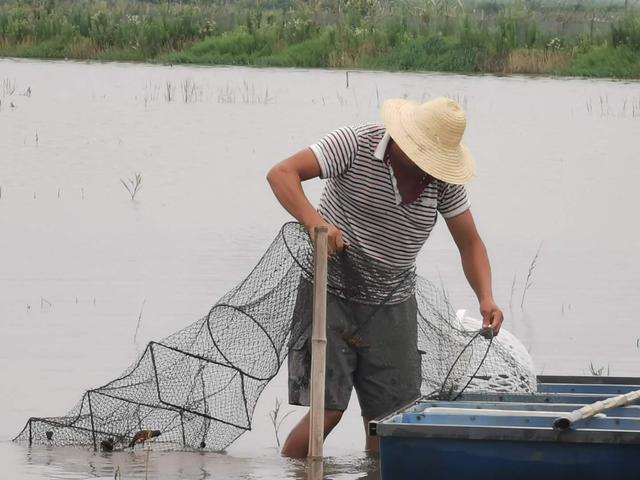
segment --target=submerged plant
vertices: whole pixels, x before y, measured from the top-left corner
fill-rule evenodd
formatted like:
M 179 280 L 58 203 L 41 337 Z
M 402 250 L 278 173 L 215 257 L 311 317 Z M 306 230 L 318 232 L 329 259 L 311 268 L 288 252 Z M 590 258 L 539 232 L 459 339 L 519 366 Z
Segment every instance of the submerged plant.
M 174 100 L 175 96 L 175 87 L 171 81 L 167 81 L 165 85 L 165 92 L 164 96 L 166 102 L 171 102 Z
M 144 307 L 146 303 L 146 299 L 144 299 L 139 314 L 135 332 L 134 334 L 133 341 L 136 352 L 138 351 L 137 338 L 139 330 L 141 323 Z
M 528 273 L 525 282 L 525 287 L 524 285 L 521 301 L 521 309 L 523 309 L 524 305 L 525 298 L 527 291 L 533 284 L 533 273 L 537 265 L 537 261 L 543 244 L 543 242 L 541 242 L 535 255 L 529 267 Z
M 269 412 L 269 417 L 273 425 L 277 446 L 280 447 L 279 432 L 281 426 L 283 422 L 287 417 L 293 413 L 293 411 L 289 411 L 280 418 L 280 411 L 282 404 L 281 400 L 278 398 L 276 398 L 275 406 L 273 410 Z
M 136 172 L 134 177 L 130 178 L 125 181 L 124 179 L 120 179 L 121 182 L 130 195 L 132 200 L 135 200 L 136 195 L 140 190 L 142 186 L 142 176 L 141 172 Z
M 511 289 L 509 304 L 509 305 L 512 310 L 513 301 L 513 297 L 515 289 L 516 283 L 516 273 L 514 273 Z
M 15 80 L 11 79 L 7 77 L 8 78 L 3 78 L 1 85 L 2 98 L 3 97 L 10 96 L 14 94 L 16 90 L 16 84 Z
M 596 367 L 591 361 L 589 364 L 589 368 L 591 375 L 596 376 L 604 376 L 605 372 L 605 367 Z M 606 370 L 606 376 L 610 376 L 610 367 L 611 366 L 607 365 Z
M 201 100 L 202 94 L 202 89 L 191 79 L 186 79 L 181 83 L 183 98 L 184 103 L 191 103 L 196 102 Z

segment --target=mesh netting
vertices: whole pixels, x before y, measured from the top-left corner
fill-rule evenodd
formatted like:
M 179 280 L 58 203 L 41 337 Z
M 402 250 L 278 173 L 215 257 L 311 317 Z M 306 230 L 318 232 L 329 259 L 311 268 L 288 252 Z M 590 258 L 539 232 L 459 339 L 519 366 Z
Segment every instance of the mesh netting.
M 170 448 L 223 450 L 251 426 L 252 414 L 261 392 L 278 371 L 291 345 L 306 326 L 293 315 L 301 281 L 312 282 L 313 248 L 308 236 L 299 224 L 287 223 L 252 272 L 237 286 L 221 298 L 205 317 L 161 341 L 149 343 L 139 358 L 119 377 L 105 385 L 87 391 L 73 409 L 63 417 L 31 418 L 15 440 L 35 445 L 84 445 L 107 449 L 125 448 L 142 435 L 159 436 L 157 440 Z M 456 317 L 443 291 L 411 270 L 396 270 L 367 258 L 356 248 L 350 247 L 348 251 L 329 260 L 328 291 L 352 301 L 380 305 L 399 302 L 414 294 L 419 302 L 419 348 L 422 352 L 423 393 L 431 393 L 444 398 L 455 398 L 464 388 L 520 392 L 534 391 L 536 384 L 532 364 L 523 347 L 509 334 L 489 340 L 478 334 L 480 325 L 469 319 Z M 370 321 L 380 321 L 373 311 Z M 350 334 L 357 339 L 356 330 Z

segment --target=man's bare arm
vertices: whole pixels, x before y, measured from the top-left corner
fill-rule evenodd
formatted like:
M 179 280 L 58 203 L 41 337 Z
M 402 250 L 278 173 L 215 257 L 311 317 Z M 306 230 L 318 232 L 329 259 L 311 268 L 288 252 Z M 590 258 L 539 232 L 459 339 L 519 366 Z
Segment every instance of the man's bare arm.
M 477 231 L 471 212 L 468 210 L 463 213 L 447 220 L 447 225 L 460 253 L 464 272 L 480 303 L 480 311 L 483 317 L 483 326 L 492 328 L 495 335 L 499 332 L 503 319 L 503 313 L 495 303 L 492 292 L 491 269 L 489 260 L 485 246 Z
M 307 198 L 302 187 L 302 182 L 320 176 L 321 172 L 320 166 L 313 152 L 307 148 L 286 159 L 272 167 L 267 175 L 267 179 L 276 197 L 283 207 L 299 222 L 305 226 L 312 236 L 316 226 L 327 226 L 329 230 L 328 240 L 329 254 L 333 254 L 343 249 L 344 245 L 341 232 L 334 225 L 330 225 L 318 212 Z

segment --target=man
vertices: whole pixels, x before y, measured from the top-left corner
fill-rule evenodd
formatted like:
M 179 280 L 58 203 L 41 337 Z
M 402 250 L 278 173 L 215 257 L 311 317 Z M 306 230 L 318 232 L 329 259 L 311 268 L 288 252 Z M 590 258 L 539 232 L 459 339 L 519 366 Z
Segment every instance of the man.
M 467 117 L 460 106 L 450 99 L 438 98 L 420 105 L 403 99 L 388 100 L 383 104 L 382 117 L 384 125 L 367 125 L 341 128 L 329 134 L 317 143 L 274 166 L 269 172 L 267 178 L 277 199 L 312 235 L 316 226 L 328 226 L 329 255 L 333 255 L 353 244 L 373 259 L 394 268 L 412 268 L 422 246 L 429 236 L 438 214 L 442 215 L 460 252 L 464 272 L 479 301 L 484 327 L 498 334 L 504 315 L 493 300 L 490 265 L 485 247 L 476 230 L 464 184 L 475 176 L 475 161 L 462 142 Z M 366 429 L 368 421 L 397 408 L 420 394 L 420 356 L 417 350 L 417 315 L 415 298 L 384 306 L 384 310 L 375 320 L 366 323 L 359 334 L 368 348 L 360 348 L 339 334 L 349 322 L 361 322 L 363 306 L 351 305 L 336 296 L 329 296 L 327 308 L 328 331 L 325 436 L 335 427 L 347 406 L 354 385 L 358 396 Z M 309 343 L 307 337 L 294 344 L 289 356 L 289 395 L 291 404 L 309 405 Z M 281 451 L 284 456 L 302 457 L 307 455 L 309 419 L 307 414 L 291 432 Z M 316 176 L 327 180 L 317 211 L 305 196 L 301 183 Z M 377 452 L 377 438 L 367 437 L 367 450 Z

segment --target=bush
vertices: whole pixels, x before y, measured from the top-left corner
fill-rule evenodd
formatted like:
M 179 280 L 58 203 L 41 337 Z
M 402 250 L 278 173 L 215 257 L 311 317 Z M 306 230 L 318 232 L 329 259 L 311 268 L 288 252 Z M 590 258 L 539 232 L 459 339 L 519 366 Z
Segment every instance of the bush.
M 382 0 L 343 0 L 340 7 L 330 2 L 285 2 L 246 0 L 240 2 L 196 1 L 175 2 L 112 0 L 0 0 L 0 54 L 18 56 L 89 58 L 142 61 L 161 60 L 172 62 L 274 66 L 367 68 L 472 72 L 504 72 L 517 71 L 624 77 L 637 77 L 640 51 L 640 15 L 613 9 L 607 15 L 614 19 L 610 32 L 593 34 L 594 21 L 561 6 L 544 6 L 537 0 L 523 1 L 473 0 L 482 13 L 467 4 L 466 12 L 459 2 L 439 0 L 421 4 L 404 0 L 389 2 Z M 555 12 L 570 24 L 584 24 L 582 33 L 560 34 L 556 30 Z M 594 15 L 605 10 L 594 7 Z
M 256 62 L 260 65 L 287 67 L 319 68 L 328 66 L 331 52 L 335 49 L 334 44 L 335 36 L 328 31 L 326 31 L 315 38 L 292 45 L 286 48 L 279 53 L 261 58 Z
M 635 51 L 628 47 L 622 47 L 615 48 L 604 46 L 596 47 L 585 53 L 578 55 L 571 66 L 564 73 L 572 75 L 595 77 L 630 78 L 640 78 L 640 52 Z
M 614 47 L 626 46 L 640 53 L 640 15 L 629 15 L 619 22 L 613 25 L 611 30 L 612 38 L 612 43 Z

